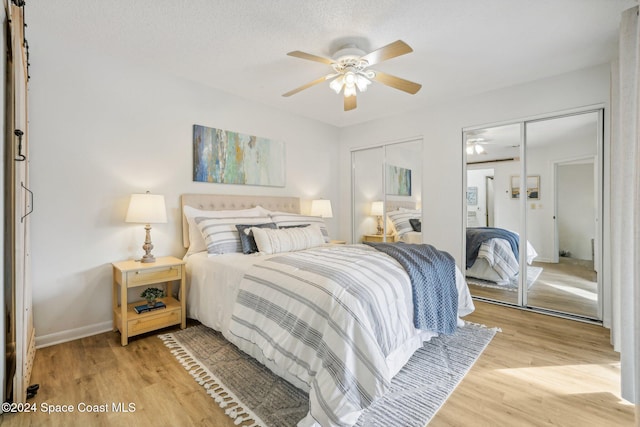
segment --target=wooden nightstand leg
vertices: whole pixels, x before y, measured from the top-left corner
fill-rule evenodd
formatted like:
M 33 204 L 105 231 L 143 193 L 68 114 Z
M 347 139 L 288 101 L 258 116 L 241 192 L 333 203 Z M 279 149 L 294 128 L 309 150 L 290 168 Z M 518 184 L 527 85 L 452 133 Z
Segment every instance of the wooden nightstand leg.
M 181 307 L 181 329 L 186 329 L 186 294 L 185 290 L 186 276 L 186 270 L 183 265 L 182 271 L 180 285 L 179 295 Z
M 112 304 L 113 326 L 113 330 L 114 332 L 118 330 L 117 325 L 116 311 L 118 307 L 118 285 L 114 274 L 114 277 L 112 287 Z
M 121 295 L 120 294 L 121 308 L 120 306 L 121 314 L 121 345 L 125 347 L 128 343 L 128 326 L 127 311 L 128 305 L 127 296 L 128 298 L 127 292 L 127 288 L 123 282 L 120 289 Z

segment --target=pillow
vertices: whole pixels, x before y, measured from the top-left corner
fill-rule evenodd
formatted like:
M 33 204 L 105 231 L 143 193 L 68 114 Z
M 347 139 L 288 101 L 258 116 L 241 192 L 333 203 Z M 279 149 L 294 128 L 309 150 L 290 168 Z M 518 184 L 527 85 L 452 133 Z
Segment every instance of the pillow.
M 330 243 L 329 234 L 323 219 L 321 217 L 309 216 L 298 214 L 282 212 L 273 212 L 270 214 L 272 219 L 278 226 L 280 228 L 295 226 L 317 225 L 322 233 L 325 243 Z
M 408 220 L 410 221 L 409 222 L 414 231 L 419 232 L 421 232 L 421 221 L 420 219 L 412 218 Z
M 308 227 L 281 229 L 273 229 L 254 227 L 251 228 L 255 238 L 256 244 L 260 253 L 271 254 L 301 250 L 323 245 L 325 243 L 323 235 L 320 229 L 316 224 Z
M 409 212 L 414 213 L 421 214 L 421 210 L 419 209 L 412 209 L 400 207 L 398 207 L 398 211 L 399 210 L 403 212 Z
M 267 217 L 270 211 L 259 206 L 250 209 L 234 210 L 217 210 L 217 211 L 197 209 L 189 206 L 184 206 L 183 211 L 188 224 L 189 238 L 189 247 L 186 255 L 207 250 L 206 244 L 198 227 L 194 220 L 197 217 L 215 218 L 244 217 Z
M 421 215 L 420 211 L 406 211 L 396 210 L 398 211 L 393 211 L 387 214 L 389 219 L 393 222 L 395 228 L 399 238 L 403 236 L 406 233 L 413 230 L 413 229 L 409 221 L 411 219 L 421 219 Z
M 271 219 L 263 217 L 249 218 L 243 217 L 221 218 L 195 217 L 194 220 L 204 239 L 206 250 L 211 255 L 230 253 L 242 253 L 242 245 L 240 240 L 240 236 L 236 227 L 237 224 L 248 224 L 255 225 L 267 223 Z
M 236 228 L 239 234 L 243 254 L 251 254 L 257 252 L 258 250 L 253 233 L 251 230 L 251 227 L 265 228 L 277 229 L 277 225 L 272 222 L 266 223 L 253 225 L 249 224 L 236 224 Z

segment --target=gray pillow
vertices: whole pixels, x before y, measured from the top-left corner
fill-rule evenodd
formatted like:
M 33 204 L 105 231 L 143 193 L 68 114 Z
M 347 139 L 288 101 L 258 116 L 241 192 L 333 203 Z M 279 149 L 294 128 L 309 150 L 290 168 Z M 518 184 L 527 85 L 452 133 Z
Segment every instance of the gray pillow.
M 256 224 L 252 225 L 248 224 L 237 224 L 236 227 L 239 233 L 242 250 L 243 254 L 251 254 L 259 251 L 258 250 L 252 231 L 247 232 L 246 234 L 245 230 L 253 227 L 264 228 L 277 229 L 277 225 L 271 221 L 270 223 Z
M 414 231 L 419 232 L 421 232 L 421 221 L 422 220 L 413 218 L 409 220 L 409 222 Z

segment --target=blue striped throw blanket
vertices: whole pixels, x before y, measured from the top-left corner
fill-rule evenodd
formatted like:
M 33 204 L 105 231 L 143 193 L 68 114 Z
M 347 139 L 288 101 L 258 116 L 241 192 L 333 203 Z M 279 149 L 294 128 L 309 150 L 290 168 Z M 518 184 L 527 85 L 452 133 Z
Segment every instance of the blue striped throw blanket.
M 419 329 L 427 329 L 446 334 L 452 334 L 456 331 L 458 304 L 455 271 L 455 261 L 451 255 L 428 244 L 408 244 L 403 242 L 393 243 L 377 243 L 367 242 L 366 244 L 396 259 L 407 272 L 410 278 L 413 290 L 414 313 L 413 314 L 414 326 Z

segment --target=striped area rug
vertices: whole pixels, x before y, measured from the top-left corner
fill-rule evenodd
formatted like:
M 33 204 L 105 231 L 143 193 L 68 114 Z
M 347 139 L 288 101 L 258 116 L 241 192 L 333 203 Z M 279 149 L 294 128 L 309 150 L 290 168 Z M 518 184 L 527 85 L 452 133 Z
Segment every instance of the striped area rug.
M 176 332 L 159 336 L 179 361 L 236 423 L 246 426 L 283 427 L 295 426 L 308 412 L 308 398 L 307 394 L 273 374 L 254 359 L 241 352 L 219 333 L 202 325 L 198 325 Z M 424 344 L 392 381 L 391 391 L 364 411 L 356 426 L 365 427 L 375 426 L 386 427 L 391 426 L 424 427 L 446 400 L 487 346 L 498 330 L 467 322 L 464 327 L 458 328 L 455 334 L 448 336 L 439 336 Z

